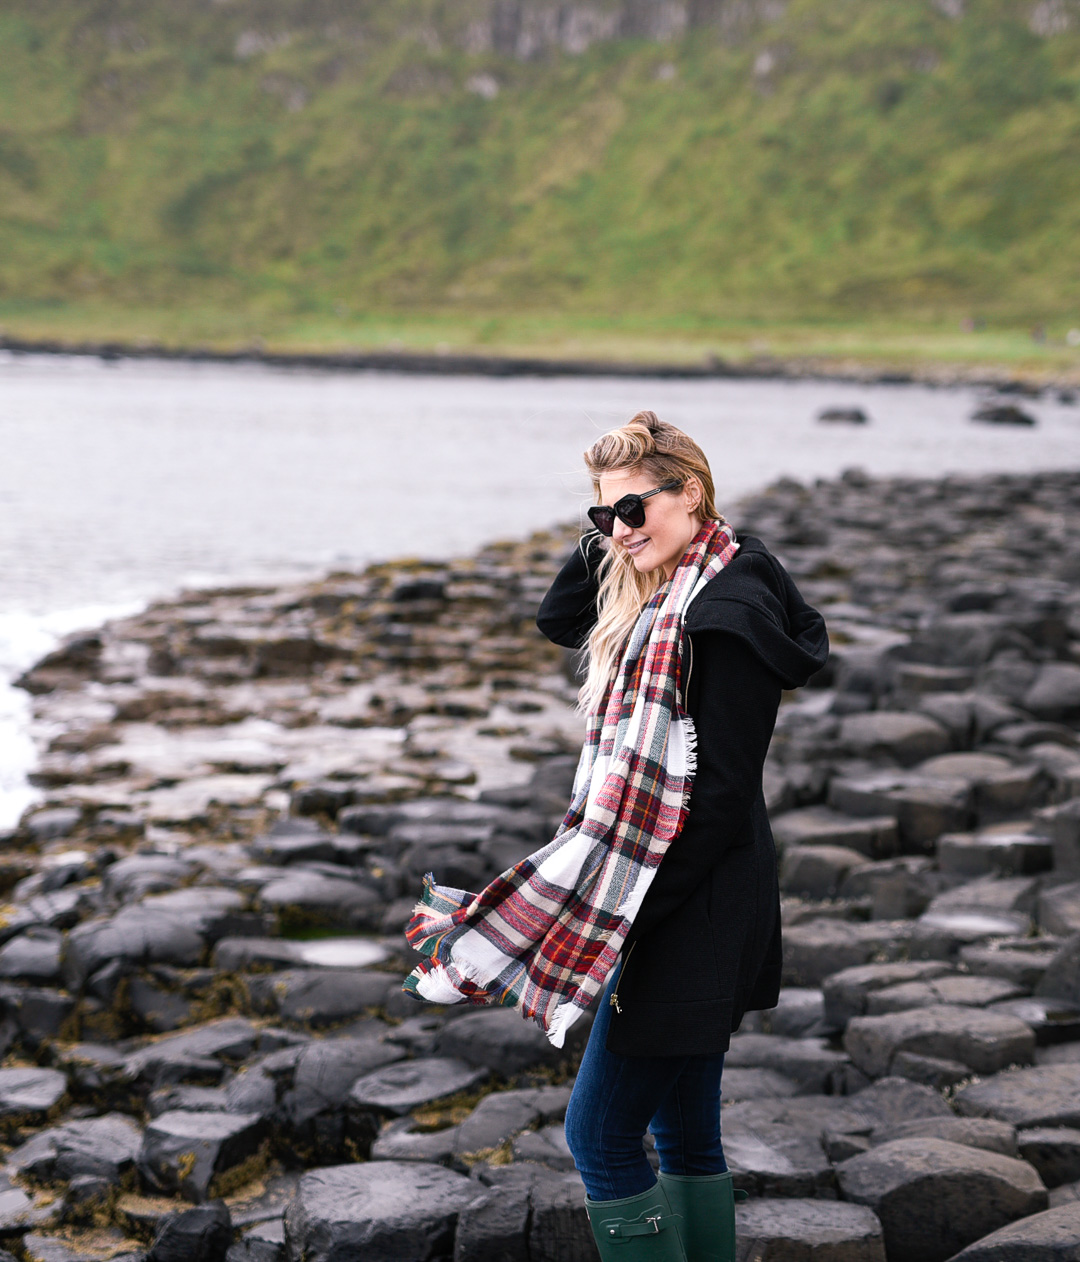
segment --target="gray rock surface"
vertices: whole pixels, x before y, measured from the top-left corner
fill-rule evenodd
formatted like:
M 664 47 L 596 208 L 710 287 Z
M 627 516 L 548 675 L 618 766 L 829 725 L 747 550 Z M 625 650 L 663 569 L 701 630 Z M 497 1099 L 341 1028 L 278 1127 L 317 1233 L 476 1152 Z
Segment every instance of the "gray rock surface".
M 286 1255 L 290 1262 L 341 1262 L 349 1256 L 377 1262 L 399 1262 L 403 1259 L 430 1262 L 451 1253 L 458 1214 L 477 1196 L 478 1188 L 470 1179 L 440 1167 L 391 1162 L 375 1162 L 364 1165 L 331 1166 L 305 1173 L 285 1214 Z
M 1049 1209 L 1003 1227 L 957 1253 L 951 1262 L 1075 1262 L 1080 1256 L 1080 1201 Z
M 1034 1057 L 1035 1040 L 1032 1031 L 1025 1023 L 1014 1017 L 953 1005 L 938 1005 L 879 1016 L 858 1017 L 849 1022 L 844 1038 L 844 1046 L 856 1066 L 871 1077 L 879 1077 L 887 1073 L 897 1053 L 907 1051 L 959 1061 L 977 1073 L 992 1074 L 1012 1064 L 1030 1064 Z
M 175 1192 L 196 1203 L 204 1201 L 211 1195 L 215 1179 L 256 1154 L 266 1135 L 266 1124 L 258 1114 L 230 1114 L 219 1112 L 174 1111 L 155 1118 L 147 1125 L 138 1159 L 139 1172 L 150 1185 L 164 1192 Z
M 1020 1128 L 1051 1126 L 1080 1127 L 1080 1062 L 1069 1064 L 1045 1065 L 998 1075 L 963 1088 L 955 1095 L 955 1106 L 962 1115 L 998 1118 Z
M 793 1198 L 755 1199 L 736 1206 L 736 1262 L 863 1262 L 886 1262 L 882 1225 L 874 1212 L 866 1206 L 836 1202 Z
M 1021 1160 L 939 1139 L 910 1138 L 895 1140 L 839 1164 L 837 1174 L 844 1199 L 870 1206 L 881 1220 L 888 1257 L 896 1262 L 943 1262 L 965 1246 L 1016 1219 L 1047 1208 L 1047 1192 L 1034 1168 Z
M 1049 1189 L 1080 1180 L 1080 1129 L 1065 1127 L 1036 1127 L 1018 1131 L 1017 1139 L 1020 1156 L 1034 1166 Z

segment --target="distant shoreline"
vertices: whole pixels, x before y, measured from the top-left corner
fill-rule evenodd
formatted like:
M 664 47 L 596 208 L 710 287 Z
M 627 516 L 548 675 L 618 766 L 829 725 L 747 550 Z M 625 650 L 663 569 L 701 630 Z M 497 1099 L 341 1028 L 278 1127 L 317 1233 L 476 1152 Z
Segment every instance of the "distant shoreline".
M 961 386 L 1035 393 L 1043 389 L 1074 389 L 1080 386 L 1080 375 L 994 372 L 981 367 L 926 364 L 904 371 L 860 361 L 824 362 L 820 359 L 761 358 L 736 364 L 714 356 L 698 364 L 524 356 L 401 351 L 304 352 L 247 347 L 228 350 L 203 347 L 178 348 L 156 343 L 133 344 L 114 340 L 71 342 L 58 339 L 0 338 L 0 350 L 15 354 L 92 357 L 114 362 L 123 359 L 226 364 L 252 363 L 275 367 L 347 372 L 371 371 L 416 374 L 522 377 L 600 376 L 698 380 L 812 380 L 943 387 Z

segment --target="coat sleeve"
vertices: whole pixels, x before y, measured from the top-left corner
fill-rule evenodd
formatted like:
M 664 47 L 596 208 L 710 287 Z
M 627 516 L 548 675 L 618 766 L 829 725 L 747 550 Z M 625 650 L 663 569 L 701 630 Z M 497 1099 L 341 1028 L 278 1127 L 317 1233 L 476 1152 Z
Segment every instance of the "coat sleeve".
M 748 819 L 762 788 L 762 772 L 780 701 L 781 683 L 740 637 L 715 631 L 695 633 L 692 638 L 693 663 L 687 709 L 694 719 L 697 736 L 697 766 L 687 818 L 681 833 L 670 845 L 634 921 L 627 942 L 635 941 L 680 908 L 732 844 L 747 840 Z
M 605 553 L 597 535 L 586 535 L 569 555 L 541 603 L 536 618 L 537 627 L 551 641 L 565 647 L 578 649 L 584 646 L 596 621 L 596 606 L 598 590 L 597 570 Z

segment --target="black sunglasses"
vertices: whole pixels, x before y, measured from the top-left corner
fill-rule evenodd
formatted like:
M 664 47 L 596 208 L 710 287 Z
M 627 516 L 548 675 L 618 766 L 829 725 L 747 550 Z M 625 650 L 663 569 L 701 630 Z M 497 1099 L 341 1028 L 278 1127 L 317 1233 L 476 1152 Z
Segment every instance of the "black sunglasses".
M 683 484 L 677 480 L 668 482 L 648 492 L 640 494 L 632 493 L 621 498 L 612 506 L 599 505 L 588 508 L 588 515 L 599 532 L 606 536 L 612 536 L 616 517 L 632 528 L 638 528 L 645 524 L 646 516 L 645 506 L 643 501 L 661 492 L 676 489 Z

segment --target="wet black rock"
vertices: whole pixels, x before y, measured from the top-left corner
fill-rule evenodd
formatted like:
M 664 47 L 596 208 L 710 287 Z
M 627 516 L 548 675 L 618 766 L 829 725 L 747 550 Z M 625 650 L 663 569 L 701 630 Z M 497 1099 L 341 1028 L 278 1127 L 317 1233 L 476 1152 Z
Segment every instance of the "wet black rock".
M 524 1020 L 518 1011 L 506 1008 L 491 1008 L 468 1013 L 449 1022 L 438 1036 L 435 1048 L 440 1054 L 460 1059 L 510 1078 L 524 1071 L 544 1066 L 558 1066 L 584 1044 L 592 1021 L 586 1016 L 579 1019 L 568 1032 L 566 1046 L 561 1049 L 554 1048 L 541 1029 L 532 1021 Z
M 267 1133 L 266 1121 L 257 1114 L 228 1114 L 220 1112 L 173 1111 L 153 1119 L 146 1128 L 138 1161 L 139 1173 L 149 1185 L 167 1193 L 177 1193 L 196 1204 L 206 1200 L 216 1180 L 235 1167 L 256 1155 Z
M 286 1257 L 292 1262 L 337 1262 L 350 1257 L 369 1259 L 373 1262 L 433 1262 L 450 1254 L 459 1213 L 478 1195 L 477 1185 L 467 1178 L 438 1166 L 391 1162 L 374 1162 L 367 1164 L 333 1166 L 305 1172 L 285 1215 Z
M 148 1256 L 148 1262 L 223 1262 L 232 1240 L 232 1227 L 228 1207 L 219 1200 L 192 1209 L 166 1216 L 156 1231 Z
M 40 1181 L 69 1180 L 92 1174 L 115 1184 L 134 1166 L 142 1144 L 142 1130 L 130 1117 L 113 1112 L 97 1118 L 76 1119 L 38 1133 L 10 1153 L 6 1161 L 10 1168 Z
M 319 1027 L 337 1024 L 379 1007 L 390 989 L 395 986 L 394 978 L 384 973 L 333 969 L 288 969 L 263 977 L 252 978 L 247 985 L 251 1001 L 257 1011 L 278 1016 L 289 1025 Z
M 409 1061 L 402 1061 L 365 1074 L 354 1083 L 349 1095 L 350 1111 L 354 1113 L 371 1113 L 400 1116 L 421 1105 L 428 1104 L 476 1087 L 489 1077 L 486 1070 L 473 1067 L 463 1061 L 442 1057 L 423 1057 Z
M 367 1152 L 378 1129 L 374 1126 L 366 1128 L 354 1124 L 347 1132 L 345 1107 L 354 1084 L 362 1077 L 401 1060 L 405 1054 L 402 1049 L 376 1039 L 344 1037 L 313 1042 L 299 1051 L 295 1058 L 278 1058 L 284 1070 L 288 1059 L 292 1059 L 291 1076 L 278 1070 L 273 1075 L 289 1082 L 275 1111 L 275 1120 L 288 1136 L 290 1145 L 310 1161 L 328 1164 L 347 1156 L 346 1139 L 352 1139 L 354 1151 Z
M 67 1084 L 65 1076 L 55 1070 L 44 1068 L 2 1068 L 0 1072 L 0 1127 L 9 1128 L 26 1123 L 41 1123 L 66 1094 Z
M 62 934 L 55 930 L 42 927 L 30 929 L 22 935 L 7 942 L 0 950 L 0 978 L 47 984 L 60 980 L 60 959 L 63 941 Z
M 190 966 L 199 963 L 204 951 L 204 942 L 196 929 L 181 919 L 171 917 L 138 905 L 122 907 L 114 916 L 84 922 L 70 932 L 63 957 L 63 972 L 69 987 L 77 991 L 98 968 L 120 960 L 129 965 L 156 963 Z

